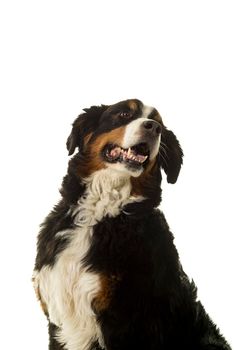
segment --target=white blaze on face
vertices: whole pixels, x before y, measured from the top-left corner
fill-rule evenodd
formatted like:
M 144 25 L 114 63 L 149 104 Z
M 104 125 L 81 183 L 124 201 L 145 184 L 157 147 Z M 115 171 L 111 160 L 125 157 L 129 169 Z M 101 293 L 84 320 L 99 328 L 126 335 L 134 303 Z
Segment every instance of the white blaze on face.
M 125 131 L 123 139 L 122 147 L 126 149 L 135 145 L 141 142 L 141 126 L 144 122 L 150 120 L 147 118 L 153 110 L 153 107 L 144 106 L 142 110 L 142 116 L 133 121 L 127 125 Z M 155 145 L 151 150 L 150 155 L 150 159 L 154 159 L 157 154 L 159 150 L 160 141 L 161 139 L 161 135 L 155 139 Z
M 141 126 L 143 123 L 144 122 L 148 120 L 147 118 L 138 118 L 127 125 L 125 131 L 123 139 L 122 147 L 126 149 L 135 145 L 141 142 L 140 140 L 141 134 Z
M 145 106 L 144 104 L 142 111 L 142 118 L 148 118 L 148 117 L 153 110 L 154 108 L 149 106 Z

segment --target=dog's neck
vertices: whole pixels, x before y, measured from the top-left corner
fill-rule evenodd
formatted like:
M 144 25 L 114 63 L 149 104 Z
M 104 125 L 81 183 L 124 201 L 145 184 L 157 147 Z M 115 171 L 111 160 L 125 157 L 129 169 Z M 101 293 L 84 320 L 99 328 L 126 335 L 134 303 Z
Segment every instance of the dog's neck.
M 141 215 L 158 206 L 161 200 L 161 173 L 159 168 L 156 168 L 154 173 L 149 177 L 147 181 L 143 181 L 140 187 L 140 191 L 135 191 L 136 182 L 138 181 L 137 178 L 132 179 L 130 175 L 112 169 L 104 169 L 97 171 L 87 178 L 82 179 L 77 172 L 77 166 L 79 162 L 78 154 L 69 161 L 68 173 L 64 178 L 60 192 L 66 205 L 72 208 L 77 207 L 77 204 L 88 191 L 93 200 L 97 203 L 103 202 L 101 203 L 113 203 L 113 201 L 118 202 L 122 209 L 124 205 L 124 211 L 132 214 L 136 213 Z
M 101 198 L 103 197 L 103 193 L 108 193 L 114 191 L 120 191 L 127 186 L 128 189 L 130 186 L 130 176 L 124 173 L 114 170 L 106 168 L 95 172 L 90 176 L 82 181 L 88 188 L 92 189 L 92 192 L 95 192 L 97 196 Z M 130 196 L 130 192 L 126 191 L 125 197 Z
M 75 217 L 74 222 L 76 225 L 81 226 L 92 225 L 99 221 L 106 216 L 114 217 L 121 213 L 125 206 L 134 203 L 138 203 L 144 200 L 144 196 L 131 196 L 131 185 L 130 176 L 118 172 L 114 170 L 107 169 L 103 169 L 96 172 L 89 177 L 83 180 L 85 186 L 85 190 L 83 194 L 79 199 L 73 213 Z

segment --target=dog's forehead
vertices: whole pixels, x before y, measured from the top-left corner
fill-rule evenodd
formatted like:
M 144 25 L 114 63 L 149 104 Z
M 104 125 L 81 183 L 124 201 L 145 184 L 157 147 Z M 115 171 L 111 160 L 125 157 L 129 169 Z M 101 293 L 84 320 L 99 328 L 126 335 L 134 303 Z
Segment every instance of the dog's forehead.
M 155 107 L 148 106 L 143 104 L 143 102 L 137 99 L 129 99 L 127 100 L 121 101 L 115 104 L 109 106 L 107 110 L 106 109 L 105 114 L 114 114 L 123 111 L 127 111 L 131 112 L 135 115 L 137 116 L 151 119 L 151 118 L 156 120 L 160 122 L 162 121 L 160 114 L 158 112 Z
M 121 110 L 136 112 L 141 112 L 144 105 L 143 104 L 140 100 L 134 99 L 130 99 L 122 101 L 121 101 L 112 105 L 111 104 L 107 110 L 107 112 L 112 113 L 116 111 L 123 111 Z

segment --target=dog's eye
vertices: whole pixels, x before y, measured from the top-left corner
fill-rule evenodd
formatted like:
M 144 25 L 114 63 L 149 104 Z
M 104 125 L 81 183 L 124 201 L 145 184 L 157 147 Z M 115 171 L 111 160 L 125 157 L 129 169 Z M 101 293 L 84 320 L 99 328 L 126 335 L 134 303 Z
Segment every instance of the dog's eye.
M 131 117 L 131 113 L 129 112 L 121 112 L 120 111 L 119 116 L 125 118 L 130 118 Z

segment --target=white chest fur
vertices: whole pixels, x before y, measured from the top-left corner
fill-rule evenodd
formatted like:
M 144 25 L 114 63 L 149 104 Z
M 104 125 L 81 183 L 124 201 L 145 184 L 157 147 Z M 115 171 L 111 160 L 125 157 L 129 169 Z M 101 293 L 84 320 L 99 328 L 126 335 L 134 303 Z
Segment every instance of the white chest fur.
M 86 254 L 90 246 L 93 230 L 93 226 L 106 215 L 115 216 L 119 214 L 122 207 L 128 203 L 143 199 L 130 196 L 131 187 L 129 178 L 122 176 L 117 172 L 105 169 L 94 174 L 86 182 L 86 191 L 83 197 L 78 201 L 78 206 L 69 214 L 72 214 L 77 228 L 58 232 L 57 237 L 66 235 L 70 237 L 70 242 L 66 249 L 60 253 L 53 267 L 45 266 L 41 270 L 34 273 L 36 287 L 38 289 L 43 302 L 47 307 L 50 321 L 58 326 L 61 329 L 57 335 L 58 340 L 65 345 L 68 350 L 87 350 L 93 341 L 98 341 L 100 346 L 104 347 L 101 333 L 91 306 L 92 301 L 100 289 L 99 275 L 89 272 L 82 264 L 82 259 Z

